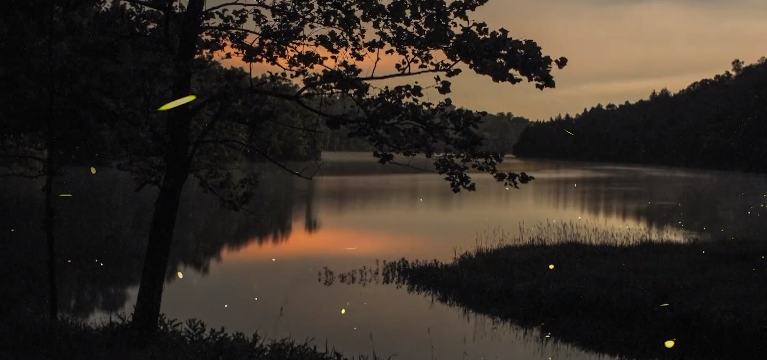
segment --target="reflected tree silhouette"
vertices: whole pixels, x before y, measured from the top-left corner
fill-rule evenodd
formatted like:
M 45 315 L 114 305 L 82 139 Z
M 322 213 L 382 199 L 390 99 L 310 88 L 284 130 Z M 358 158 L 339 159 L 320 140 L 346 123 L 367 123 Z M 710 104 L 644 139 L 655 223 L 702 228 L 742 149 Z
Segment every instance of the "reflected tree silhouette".
M 653 230 L 662 230 L 668 228 L 690 232 L 701 238 L 755 239 L 767 232 L 767 212 L 764 207 L 767 199 L 760 189 L 764 181 L 762 177 L 746 174 L 715 175 L 703 172 L 689 173 L 669 181 L 668 174 L 645 174 L 649 169 L 638 169 L 626 171 L 624 177 L 602 176 L 571 178 L 539 178 L 539 184 L 551 183 L 546 192 L 534 192 L 537 201 L 544 202 L 556 208 L 574 208 L 595 217 L 611 217 L 636 221 Z
M 156 195 L 151 188 L 136 193 L 129 174 L 109 169 L 101 169 L 93 176 L 87 168 L 72 168 L 56 187 L 74 195 L 70 198 L 56 198 L 55 207 L 60 214 L 56 227 L 60 241 L 57 247 L 58 291 L 61 314 L 85 319 L 98 311 L 109 313 L 123 309 L 129 298 L 127 290 L 139 284 L 153 199 Z M 176 272 L 184 266 L 206 275 L 210 269 L 211 261 L 220 261 L 222 251 L 239 249 L 252 243 L 268 243 L 278 244 L 287 240 L 291 232 L 295 203 L 308 203 L 312 200 L 296 198 L 290 173 L 272 171 L 267 167 L 260 174 L 262 182 L 254 193 L 250 214 L 223 209 L 213 195 L 201 193 L 193 184 L 186 187 L 165 281 L 171 282 L 177 279 Z M 31 220 L 42 216 L 39 185 L 29 180 L 3 179 L 3 188 L 14 189 L 14 193 L 0 192 L 0 225 L 3 229 L 0 247 L 8 256 L 0 268 L 7 282 L 0 305 L 2 315 L 34 316 L 37 309 L 44 308 L 47 294 L 36 285 L 45 282 L 45 269 L 37 266 L 44 258 L 44 233 L 33 225 L 40 223 Z

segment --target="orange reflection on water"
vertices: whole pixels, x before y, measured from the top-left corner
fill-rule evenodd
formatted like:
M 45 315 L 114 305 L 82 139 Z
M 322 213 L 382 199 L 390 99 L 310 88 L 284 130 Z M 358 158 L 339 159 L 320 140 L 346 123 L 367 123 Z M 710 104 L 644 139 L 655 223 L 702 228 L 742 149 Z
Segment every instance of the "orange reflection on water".
M 422 238 L 403 236 L 399 234 L 390 234 L 373 232 L 356 229 L 332 228 L 323 228 L 311 234 L 305 231 L 294 231 L 287 240 L 278 244 L 267 244 L 259 246 L 255 241 L 249 245 L 238 250 L 231 250 L 227 249 L 222 252 L 222 259 L 229 260 L 244 259 L 248 260 L 259 259 L 275 259 L 313 256 L 405 256 L 423 249 L 427 242 Z

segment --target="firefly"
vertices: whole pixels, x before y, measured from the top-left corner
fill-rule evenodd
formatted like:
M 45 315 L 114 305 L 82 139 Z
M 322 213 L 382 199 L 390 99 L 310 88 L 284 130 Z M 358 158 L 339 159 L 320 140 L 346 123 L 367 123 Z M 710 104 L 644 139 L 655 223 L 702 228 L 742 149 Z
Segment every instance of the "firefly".
M 668 303 L 664 303 L 659 306 L 664 307 L 666 307 L 670 305 Z
M 90 170 L 91 173 L 95 175 L 96 174 L 96 170 L 95 167 L 91 167 Z
M 665 341 L 664 346 L 665 344 L 665 347 L 670 349 L 671 348 L 675 345 L 675 341 L 673 340 L 667 340 L 669 341 Z
M 564 131 L 573 136 L 575 135 L 571 132 L 565 129 L 564 130 Z
M 63 197 L 72 197 L 72 195 L 70 194 L 61 194 L 58 196 Z
M 171 109 L 190 102 L 195 100 L 197 96 L 193 95 L 191 95 L 175 100 L 164 105 L 159 108 L 158 107 L 158 111 L 163 111 Z
M 342 309 L 341 312 L 341 314 L 345 314 L 346 310 L 345 312 L 345 309 Z
M 550 264 L 548 267 L 553 270 L 555 266 L 553 265 L 555 264 Z
M 182 272 L 178 271 L 180 272 L 177 272 L 178 279 L 179 277 L 180 279 L 184 277 L 183 276 Z

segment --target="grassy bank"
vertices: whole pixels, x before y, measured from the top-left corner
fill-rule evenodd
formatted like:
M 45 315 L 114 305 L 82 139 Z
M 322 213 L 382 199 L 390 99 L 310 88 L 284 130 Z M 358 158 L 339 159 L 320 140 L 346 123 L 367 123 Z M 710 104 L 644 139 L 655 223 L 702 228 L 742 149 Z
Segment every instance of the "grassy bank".
M 406 286 L 409 290 L 432 296 L 439 301 L 531 329 L 540 330 L 541 341 L 562 341 L 595 352 L 637 359 L 700 359 L 765 358 L 767 351 L 767 242 L 754 240 L 690 241 L 681 242 L 653 241 L 652 237 L 590 229 L 571 224 L 541 226 L 533 233 L 511 238 L 503 235 L 492 245 L 480 244 L 477 249 L 459 255 L 450 263 L 399 260 L 383 264 L 382 268 L 357 270 L 338 276 L 343 283 L 378 281 Z M 337 278 L 327 269 L 324 279 L 328 285 Z M 665 348 L 666 340 L 676 340 L 672 348 Z M 586 238 L 586 244 L 579 242 L 578 235 Z
M 192 319 L 182 324 L 174 320 L 161 319 L 160 330 L 150 343 L 139 343 L 129 330 L 129 323 L 123 318 L 116 321 L 99 324 L 87 324 L 80 321 L 63 319 L 55 329 L 51 329 L 43 322 L 4 323 L 0 335 L 4 345 L 0 347 L 0 359 L 57 359 L 164 360 L 194 360 L 198 359 L 233 360 L 351 360 L 356 358 L 346 357 L 333 349 L 328 349 L 326 343 L 321 351 L 308 340 L 304 342 L 297 342 L 291 339 L 275 340 L 268 340 L 256 334 L 249 336 L 242 333 L 227 333 L 224 328 L 218 329 L 209 328 L 199 320 Z M 359 356 L 358 360 L 379 359 L 374 353 L 373 357 Z

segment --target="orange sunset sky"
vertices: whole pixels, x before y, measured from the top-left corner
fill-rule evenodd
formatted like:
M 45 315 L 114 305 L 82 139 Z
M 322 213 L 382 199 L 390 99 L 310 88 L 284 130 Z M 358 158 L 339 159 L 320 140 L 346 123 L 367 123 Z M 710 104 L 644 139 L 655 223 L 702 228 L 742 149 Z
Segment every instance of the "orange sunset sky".
M 702 78 L 709 78 L 730 69 L 732 60 L 738 58 L 749 64 L 767 54 L 767 0 L 491 0 L 474 14 L 473 19 L 486 22 L 491 29 L 506 28 L 512 37 L 536 40 L 546 54 L 554 57 L 565 56 L 570 60 L 566 69 L 554 71 L 557 88 L 538 91 L 530 82 L 514 85 L 493 83 L 490 79 L 470 73 L 467 67 L 463 67 L 464 73 L 453 79 L 451 98 L 458 106 L 495 113 L 507 111 L 533 119 L 547 119 L 559 113 L 576 113 L 599 103 L 620 103 L 647 98 L 651 91 L 665 87 L 674 92 Z M 391 60 L 376 70 L 377 75 L 394 69 Z M 420 78 L 423 84 L 430 84 L 432 74 Z M 435 91 L 429 94 L 431 102 L 441 98 Z M 229 60 L 226 65 L 243 66 L 236 60 Z M 224 0 L 209 0 L 208 7 L 217 4 Z

